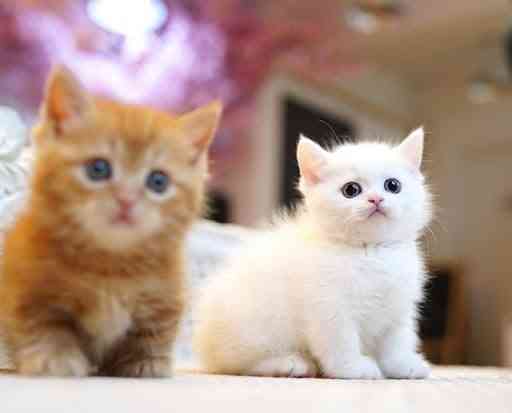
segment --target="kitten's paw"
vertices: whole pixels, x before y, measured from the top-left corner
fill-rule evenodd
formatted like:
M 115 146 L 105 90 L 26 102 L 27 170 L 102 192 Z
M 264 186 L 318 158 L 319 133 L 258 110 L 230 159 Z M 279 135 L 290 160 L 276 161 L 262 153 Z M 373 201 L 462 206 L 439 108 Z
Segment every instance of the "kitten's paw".
M 89 375 L 92 370 L 89 361 L 80 350 L 57 352 L 32 351 L 21 356 L 18 365 L 18 370 L 20 374 L 25 375 L 52 376 L 61 377 L 84 377 Z
M 120 365 L 115 366 L 111 374 L 116 377 L 154 378 L 161 378 L 170 377 L 172 374 L 172 365 L 170 359 L 167 357 L 155 357 L 153 358 L 149 357 L 143 359 L 133 360 Z
M 347 379 L 382 379 L 383 376 L 377 363 L 371 358 L 364 356 L 360 357 L 345 363 L 334 372 L 324 372 L 326 377 L 332 378 Z
M 420 354 L 415 353 L 411 354 L 400 355 L 381 359 L 381 368 L 385 376 L 389 378 L 400 379 L 420 379 L 428 377 L 431 370 L 429 365 Z
M 255 376 L 278 377 L 303 378 L 317 376 L 317 369 L 315 364 L 311 361 L 298 354 L 292 354 L 287 356 L 271 358 L 261 361 L 248 371 L 247 374 Z

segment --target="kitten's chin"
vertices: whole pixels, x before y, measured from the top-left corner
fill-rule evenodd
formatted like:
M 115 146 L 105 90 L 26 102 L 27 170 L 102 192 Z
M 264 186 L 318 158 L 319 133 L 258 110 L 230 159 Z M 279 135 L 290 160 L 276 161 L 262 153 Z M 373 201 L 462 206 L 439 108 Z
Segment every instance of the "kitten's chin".
M 418 236 L 418 230 L 414 226 L 408 225 L 400 225 L 402 224 L 391 216 L 375 215 L 366 219 L 355 232 L 354 237 L 356 239 L 364 244 L 380 244 L 385 243 L 410 241 L 415 240 Z
M 95 237 L 96 244 L 101 249 L 109 251 L 117 252 L 132 248 L 136 245 L 138 241 L 132 236 L 124 236 L 118 231 L 114 231 L 108 230 L 100 237 Z
M 95 226 L 91 221 L 87 224 L 85 229 L 90 235 L 99 248 L 109 251 L 116 252 L 120 252 L 142 245 L 156 232 L 141 220 L 122 221 L 117 220 L 101 224 L 97 222 Z
M 95 240 L 98 246 L 102 249 L 114 252 L 120 252 L 135 247 L 139 244 L 142 244 L 147 237 L 141 235 L 138 230 L 136 225 L 113 225 L 108 228 L 105 228 L 100 236 L 95 236 Z

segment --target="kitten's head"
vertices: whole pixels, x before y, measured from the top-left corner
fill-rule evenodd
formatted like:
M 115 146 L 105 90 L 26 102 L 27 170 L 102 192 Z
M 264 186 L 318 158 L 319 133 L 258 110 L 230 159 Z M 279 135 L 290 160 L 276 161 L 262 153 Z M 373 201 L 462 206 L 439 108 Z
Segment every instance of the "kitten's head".
M 59 67 L 54 70 L 49 79 L 39 125 L 35 129 L 37 152 L 33 189 L 34 202 L 41 201 L 45 211 L 39 211 L 42 218 L 53 224 L 72 229 L 75 235 L 96 243 L 101 248 L 117 250 L 138 245 L 154 235 L 181 235 L 198 214 L 202 204 L 204 182 L 207 174 L 207 148 L 215 132 L 221 114 L 221 105 L 217 102 L 176 118 L 149 108 L 127 105 L 93 98 L 67 69 Z
M 356 244 L 368 244 L 416 239 L 431 219 L 431 198 L 420 170 L 423 151 L 424 131 L 420 128 L 411 133 L 402 143 L 396 146 L 380 143 L 363 143 L 342 145 L 330 152 L 323 149 L 317 144 L 303 136 L 299 142 L 297 153 L 301 176 L 299 187 L 305 198 L 306 207 L 313 220 L 331 236 Z

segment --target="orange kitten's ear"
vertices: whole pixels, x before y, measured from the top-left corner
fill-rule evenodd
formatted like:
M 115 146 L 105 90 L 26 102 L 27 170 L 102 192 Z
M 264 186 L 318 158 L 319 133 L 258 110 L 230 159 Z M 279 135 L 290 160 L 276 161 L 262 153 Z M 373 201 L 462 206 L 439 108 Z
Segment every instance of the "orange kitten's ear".
M 179 129 L 183 139 L 191 143 L 194 149 L 194 160 L 200 159 L 201 155 L 205 154 L 215 134 L 221 117 L 222 109 L 222 105 L 218 100 L 211 103 L 186 114 L 179 118 Z
M 46 93 L 43 110 L 46 118 L 55 124 L 57 132 L 67 128 L 79 125 L 93 109 L 93 101 L 91 97 L 72 73 L 71 71 L 64 66 L 60 65 L 53 69 L 48 79 Z

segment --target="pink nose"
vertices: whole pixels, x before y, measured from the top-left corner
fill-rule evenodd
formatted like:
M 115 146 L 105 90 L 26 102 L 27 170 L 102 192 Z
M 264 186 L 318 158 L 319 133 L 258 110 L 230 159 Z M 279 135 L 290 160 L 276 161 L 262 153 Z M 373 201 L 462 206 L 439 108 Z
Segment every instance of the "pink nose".
M 121 210 L 126 211 L 130 211 L 133 207 L 135 203 L 135 201 L 134 200 L 118 197 L 117 200 Z
M 368 198 L 368 202 L 375 205 L 375 206 L 379 206 L 383 201 L 384 199 L 382 197 L 378 196 L 372 196 Z

